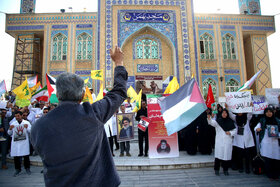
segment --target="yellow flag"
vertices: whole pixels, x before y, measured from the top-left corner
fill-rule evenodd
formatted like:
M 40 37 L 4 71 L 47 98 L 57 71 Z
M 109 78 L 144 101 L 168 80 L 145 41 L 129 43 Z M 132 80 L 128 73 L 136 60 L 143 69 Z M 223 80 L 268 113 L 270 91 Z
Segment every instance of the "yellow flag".
M 18 99 L 30 99 L 31 97 L 31 93 L 28 85 L 27 78 L 21 85 L 13 90 L 13 91 L 18 97 Z
M 135 90 L 134 90 L 132 86 L 130 86 L 127 90 L 127 96 L 130 97 L 131 101 L 132 104 L 136 99 L 137 97 L 137 94 Z
M 174 76 L 173 78 L 169 83 L 164 93 L 165 94 L 171 94 L 175 92 L 175 91 L 179 89 L 179 85 L 176 77 Z
M 89 78 L 88 78 L 84 80 L 84 84 L 87 84 L 89 80 Z
M 95 80 L 99 80 L 103 81 L 103 70 L 92 70 L 91 73 L 91 78 Z
M 86 89 L 84 97 L 82 101 L 83 102 L 89 102 L 91 105 L 93 103 L 93 99 L 90 91 L 87 86 Z
M 136 98 L 136 105 L 132 112 L 136 112 L 141 109 L 141 103 L 142 93 L 142 89 L 141 89 Z
M 191 79 L 194 78 L 194 74 L 192 74 Z
M 30 91 L 32 96 L 37 92 L 39 87 L 41 86 L 40 81 L 36 84 L 36 85 L 30 88 Z
M 15 101 L 16 99 L 16 104 L 17 106 L 22 107 L 29 106 L 31 104 L 30 100 L 26 99 L 19 99 L 17 95 L 16 97 Z
M 103 84 L 101 81 L 99 93 L 95 101 L 94 102 L 98 101 L 99 100 L 103 99 Z

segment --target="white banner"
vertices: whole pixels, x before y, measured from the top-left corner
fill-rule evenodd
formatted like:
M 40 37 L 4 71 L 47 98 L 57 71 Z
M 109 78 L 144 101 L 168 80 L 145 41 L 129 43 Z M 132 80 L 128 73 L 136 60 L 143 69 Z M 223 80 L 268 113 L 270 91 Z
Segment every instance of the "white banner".
M 280 96 L 280 88 L 266 88 L 265 92 L 268 104 L 269 104 L 277 105 L 277 107 L 279 103 L 278 98 L 279 94 Z
M 257 95 L 252 95 L 253 110 L 253 114 L 264 114 L 264 109 L 268 107 L 268 104 L 265 96 Z
M 245 91 L 247 92 L 227 92 L 225 93 L 226 101 L 227 106 L 228 104 L 228 109 L 234 113 L 251 113 L 253 108 L 251 105 L 252 100 L 251 96 L 251 92 Z

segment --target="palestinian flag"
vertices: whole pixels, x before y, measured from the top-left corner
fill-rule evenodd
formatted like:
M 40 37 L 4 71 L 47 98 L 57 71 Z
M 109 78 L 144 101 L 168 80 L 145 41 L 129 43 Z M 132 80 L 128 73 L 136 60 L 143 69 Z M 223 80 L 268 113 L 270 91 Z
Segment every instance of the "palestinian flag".
M 261 72 L 261 70 L 258 71 L 260 72 L 258 72 L 252 77 L 251 78 L 250 80 L 249 80 L 236 91 L 238 92 L 244 90 L 249 90 L 257 78 L 258 76 Z
M 48 90 L 46 85 L 44 88 L 40 89 L 32 96 L 32 100 L 36 99 L 38 101 L 43 101 L 47 102 L 49 99 L 49 95 Z
M 168 135 L 175 133 L 187 126 L 194 120 L 203 112 L 207 109 L 206 105 L 202 96 L 200 92 L 199 88 L 195 79 L 192 79 L 189 81 L 171 95 L 167 97 L 160 102 L 161 111 L 163 118 L 165 121 L 165 126 L 167 130 Z
M 46 74 L 47 90 L 48 88 L 49 99 L 50 103 L 58 103 L 58 100 L 56 94 L 56 84 L 55 86 L 56 79 L 53 77 L 47 74 Z

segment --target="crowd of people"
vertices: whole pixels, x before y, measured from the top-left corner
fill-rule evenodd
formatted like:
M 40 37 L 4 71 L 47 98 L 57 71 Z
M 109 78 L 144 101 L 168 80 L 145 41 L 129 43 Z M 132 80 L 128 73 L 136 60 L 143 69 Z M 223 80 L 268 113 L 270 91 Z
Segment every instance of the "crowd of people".
M 72 73 L 63 73 L 56 79 L 57 96 L 59 101 L 59 105 L 35 101 L 26 107 L 20 108 L 14 104 L 15 98 L 11 93 L 6 97 L 7 103 L 6 107 L 1 108 L 1 115 L 0 138 L 2 157 L 2 169 L 7 169 L 6 156 L 8 152 L 14 159 L 15 177 L 20 174 L 22 161 L 27 174 L 31 175 L 29 156 L 38 154 L 42 159 L 44 167 L 43 172 L 46 186 L 117 186 L 121 183 L 113 161 L 113 146 L 115 141 L 116 149 L 120 149 L 120 157 L 131 156 L 130 147 L 130 137 L 133 137 L 134 130 L 130 124 L 132 120 L 139 121 L 144 117 L 148 117 L 146 97 L 142 95 L 141 109 L 130 118 L 123 116 L 119 121 L 117 115 L 131 113 L 135 107 L 126 93 L 127 72 L 123 66 L 123 54 L 120 48 L 116 47 L 114 52 L 110 51 L 111 57 L 115 63 L 114 86 L 103 99 L 93 104 L 81 102 L 84 96 L 84 82 L 82 78 Z M 280 112 L 279 107 L 268 106 L 264 111 L 264 115 L 253 115 L 249 113 L 234 113 L 218 104 L 217 107 L 218 111 L 215 115 L 209 108 L 185 128 L 178 132 L 179 150 L 185 150 L 189 155 L 194 155 L 198 152 L 210 155 L 214 149 L 215 162 L 214 166 L 215 174 L 219 175 L 220 166 L 222 166 L 224 175 L 229 175 L 228 168 L 236 169 L 242 172 L 251 173 L 253 159 L 259 152 L 262 157 L 266 174 L 272 180 L 278 180 L 280 173 L 280 141 L 279 137 L 280 121 Z M 138 129 L 139 157 L 148 156 L 148 129 Z M 158 152 L 169 152 L 170 148 L 165 139 L 161 141 L 157 148 Z M 145 140 L 145 149 L 142 148 Z M 278 99 L 280 104 L 280 95 Z
M 277 125 L 280 130 L 280 113 L 279 106 L 277 107 L 270 105 L 265 110 L 263 115 L 254 115 L 250 113 L 237 113 L 235 114 L 218 104 L 217 107 L 218 114 L 212 114 L 210 107 L 189 125 L 178 133 L 180 151 L 185 150 L 190 155 L 194 155 L 198 152 L 211 155 L 213 148 L 215 152 L 215 162 L 214 166 L 215 174 L 219 176 L 220 165 L 222 166 L 224 175 L 229 175 L 228 168 L 241 172 L 245 172 L 249 174 L 252 170 L 252 160 L 257 155 L 258 149 L 264 161 L 264 165 L 267 176 L 272 179 L 278 179 L 280 168 L 280 141 L 278 137 L 269 137 L 268 127 L 271 125 Z M 14 96 L 10 93 L 6 98 L 7 104 L 6 108 L 1 108 L 1 117 L 0 138 L 2 158 L 2 169 L 7 169 L 6 156 L 9 153 L 11 157 L 14 157 L 15 177 L 21 172 L 21 163 L 22 161 L 27 174 L 31 175 L 29 156 L 35 156 L 38 154 L 34 149 L 30 141 L 30 135 L 31 127 L 35 122 L 57 106 L 56 104 L 52 104 L 42 101 L 39 102 L 35 101 L 27 107 L 20 108 L 13 104 L 14 100 Z M 130 157 L 130 140 L 126 141 L 119 141 L 117 137 L 118 131 L 116 115 L 119 113 L 131 113 L 135 107 L 134 103 L 131 103 L 128 96 L 125 101 L 121 105 L 104 125 L 112 156 L 115 156 L 113 147 L 115 143 L 115 150 L 120 149 L 120 157 L 126 156 Z M 148 127 L 146 131 L 138 129 L 138 135 L 139 157 L 143 156 L 147 157 L 149 148 L 148 143 Z M 119 136 L 124 137 L 129 137 L 134 131 L 130 125 L 130 119 L 124 117 L 119 132 Z M 139 122 L 142 117 L 148 117 L 146 98 L 144 93 L 141 108 L 135 115 L 135 121 Z M 145 149 L 142 148 L 145 141 Z
M 214 168 L 215 174 L 219 175 L 220 166 L 222 166 L 224 175 L 229 175 L 228 168 L 232 168 L 233 170 L 237 170 L 241 173 L 245 171 L 248 174 L 254 171 L 254 173 L 259 174 L 265 172 L 271 180 L 278 180 L 280 175 L 280 139 L 279 130 L 275 130 L 280 128 L 280 96 L 278 96 L 279 106 L 268 105 L 263 114 L 258 115 L 250 113 L 232 113 L 225 103 L 225 108 L 218 104 L 217 107 L 218 111 L 217 114 L 212 113 L 210 107 L 188 126 L 179 132 L 179 142 L 180 150 L 186 150 L 189 155 L 195 155 L 198 151 L 202 154 L 211 154 L 213 148 L 215 157 Z M 258 155 L 263 164 L 254 162 Z M 254 167 L 259 167 L 258 169 Z
M 42 101 L 39 102 L 35 101 L 27 107 L 20 108 L 14 104 L 14 98 L 12 94 L 9 94 L 6 98 L 7 103 L 6 107 L 1 108 L 0 138 L 2 161 L 2 169 L 8 169 L 6 159 L 7 154 L 14 158 L 14 162 L 15 170 L 14 176 L 18 176 L 21 171 L 21 164 L 23 160 L 25 170 L 28 175 L 32 174 L 31 173 L 30 168 L 30 161 L 29 156 L 36 156 L 37 154 L 32 145 L 30 141 L 30 137 L 31 127 L 37 120 L 47 114 L 51 110 L 57 106 L 54 104 L 50 104 L 46 102 Z

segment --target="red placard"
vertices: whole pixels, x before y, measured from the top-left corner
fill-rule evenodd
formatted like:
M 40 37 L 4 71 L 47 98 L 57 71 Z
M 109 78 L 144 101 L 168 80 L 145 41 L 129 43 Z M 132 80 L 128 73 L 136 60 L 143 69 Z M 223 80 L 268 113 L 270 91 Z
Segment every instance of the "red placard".
M 167 133 L 162 116 L 160 109 L 159 103 L 159 99 L 162 99 L 168 95 L 147 95 L 148 117 L 150 119 L 149 130 L 149 157 L 152 158 L 162 158 L 175 157 L 179 157 L 178 140 L 177 133 L 175 133 L 170 136 L 167 135 Z

